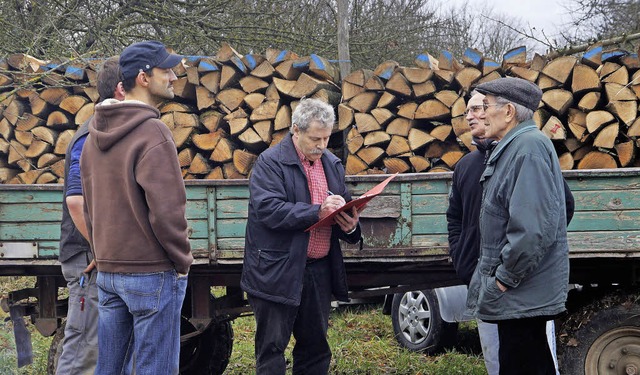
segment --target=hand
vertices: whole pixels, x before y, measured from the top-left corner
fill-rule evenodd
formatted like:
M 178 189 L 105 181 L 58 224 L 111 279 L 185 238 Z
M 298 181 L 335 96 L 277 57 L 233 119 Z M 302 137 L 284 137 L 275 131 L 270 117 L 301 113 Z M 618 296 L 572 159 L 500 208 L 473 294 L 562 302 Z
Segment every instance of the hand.
M 337 215 L 335 217 L 336 222 L 345 233 L 348 233 L 355 229 L 358 224 L 359 220 L 359 212 L 355 207 L 351 207 L 351 212 L 341 212 Z
M 504 285 L 497 279 L 496 280 L 496 284 L 499 289 L 503 292 L 506 292 L 508 288 Z
M 83 273 L 87 273 L 87 274 L 91 272 L 96 266 L 96 264 L 95 260 L 96 259 L 92 260 L 88 266 L 84 269 Z
M 329 195 L 324 201 L 321 205 L 319 215 L 320 219 L 322 219 L 335 211 L 341 207 L 346 203 L 343 197 L 339 195 Z

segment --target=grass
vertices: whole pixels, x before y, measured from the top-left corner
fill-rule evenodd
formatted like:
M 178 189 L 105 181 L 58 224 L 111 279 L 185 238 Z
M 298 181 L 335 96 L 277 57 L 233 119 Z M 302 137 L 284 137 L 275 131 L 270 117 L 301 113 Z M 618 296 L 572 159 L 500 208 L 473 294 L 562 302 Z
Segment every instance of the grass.
M 473 375 L 486 374 L 474 323 L 461 324 L 458 336 L 458 345 L 437 356 L 430 356 L 405 350 L 398 345 L 394 337 L 390 317 L 381 313 L 381 303 L 356 305 L 341 305 L 333 310 L 330 320 L 329 340 L 333 353 L 330 374 L 391 374 L 424 375 L 452 375 L 456 374 Z M 17 369 L 16 356 L 12 322 L 7 320 L 8 314 L 0 311 L 0 374 L 33 375 L 46 374 L 47 356 L 51 338 L 42 337 L 28 321 L 27 325 L 32 335 L 34 358 L 33 364 Z M 234 348 L 225 375 L 244 375 L 254 373 L 255 362 L 254 357 L 253 335 L 255 324 L 252 316 L 238 318 L 233 322 L 234 336 Z M 0 277 L 0 294 L 4 295 L 9 291 L 33 286 L 35 279 L 26 277 Z M 286 355 L 290 367 L 292 359 L 291 352 L 293 342 L 289 346 Z

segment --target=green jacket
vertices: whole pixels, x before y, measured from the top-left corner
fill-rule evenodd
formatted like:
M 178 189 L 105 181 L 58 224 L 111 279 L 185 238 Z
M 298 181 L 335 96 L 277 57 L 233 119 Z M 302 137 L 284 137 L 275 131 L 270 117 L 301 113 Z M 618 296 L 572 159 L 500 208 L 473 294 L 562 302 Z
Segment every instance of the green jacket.
M 481 320 L 501 320 L 540 316 L 554 316 L 564 311 L 567 294 L 569 270 L 564 183 L 556 153 L 550 140 L 538 130 L 533 121 L 529 120 L 519 124 L 501 140 L 489 158 L 481 180 L 483 188 L 483 199 L 480 215 L 480 229 L 481 241 L 480 258 L 469 288 L 467 307 Z M 509 288 L 506 292 L 500 291 L 496 284 L 496 278 Z

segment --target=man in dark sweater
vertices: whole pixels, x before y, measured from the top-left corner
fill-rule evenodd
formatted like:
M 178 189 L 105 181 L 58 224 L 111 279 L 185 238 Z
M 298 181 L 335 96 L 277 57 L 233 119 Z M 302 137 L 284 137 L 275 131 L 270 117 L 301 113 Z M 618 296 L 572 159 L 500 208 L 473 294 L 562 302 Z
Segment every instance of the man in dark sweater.
M 83 212 L 84 201 L 80 173 L 80 157 L 88 132 L 88 120 L 78 130 L 68 145 L 65 160 L 64 194 L 59 259 L 69 292 L 68 308 L 62 352 L 58 361 L 56 373 L 67 375 L 93 373 L 98 355 L 98 324 L 98 295 L 95 272 L 91 272 L 93 263 L 89 244 L 86 239 L 88 235 Z M 124 100 L 124 92 L 122 88 L 118 57 L 106 60 L 97 76 L 97 87 L 101 101 L 108 99 Z

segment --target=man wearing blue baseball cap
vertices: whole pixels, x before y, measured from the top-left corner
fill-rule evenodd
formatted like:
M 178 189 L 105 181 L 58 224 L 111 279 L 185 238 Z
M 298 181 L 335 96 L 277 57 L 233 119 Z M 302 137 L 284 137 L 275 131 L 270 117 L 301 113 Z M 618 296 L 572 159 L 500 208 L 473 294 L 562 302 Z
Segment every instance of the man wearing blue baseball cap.
M 480 257 L 469 287 L 467 306 L 480 319 L 497 324 L 499 340 L 499 374 L 504 375 L 556 375 L 556 369 L 546 333 L 547 322 L 564 312 L 568 289 L 569 269 L 567 234 L 567 217 L 564 181 L 553 144 L 537 127 L 532 118 L 541 101 L 542 91 L 535 84 L 519 78 L 501 78 L 477 86 L 476 90 L 485 95 L 482 104 L 485 114 L 485 137 L 497 140 L 498 144 L 485 162 L 486 166 L 480 178 L 483 190 L 483 197 L 480 209 Z
M 127 356 L 135 352 L 135 374 L 177 374 L 179 370 L 180 332 L 180 313 L 186 290 L 188 272 L 193 260 L 188 239 L 185 214 L 186 196 L 175 145 L 170 131 L 159 118 L 158 104 L 174 97 L 172 83 L 177 79 L 171 68 L 180 63 L 182 57 L 168 52 L 162 43 L 155 41 L 133 43 L 123 51 L 119 60 L 125 97 L 124 101 L 107 100 L 96 106 L 95 114 L 89 125 L 89 133 L 81 157 L 82 186 L 85 197 L 85 215 L 90 242 L 99 273 L 97 279 L 99 303 L 98 339 L 99 355 L 96 374 L 126 374 Z

